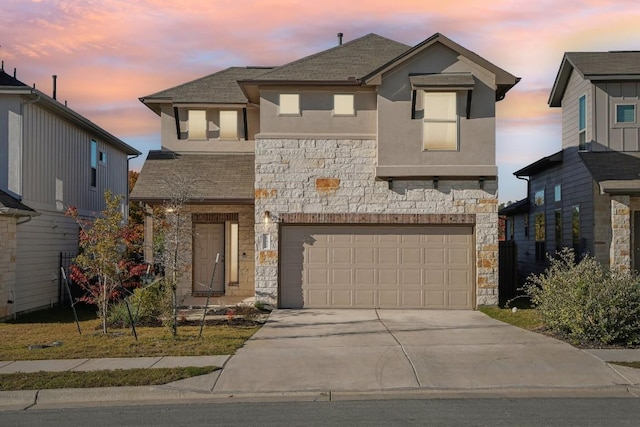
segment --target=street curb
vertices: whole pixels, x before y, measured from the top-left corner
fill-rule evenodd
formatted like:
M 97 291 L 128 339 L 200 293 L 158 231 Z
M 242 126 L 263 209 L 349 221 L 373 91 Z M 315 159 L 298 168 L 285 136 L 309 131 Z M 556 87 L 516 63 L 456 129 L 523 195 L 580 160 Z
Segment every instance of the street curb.
M 531 388 L 459 389 L 413 389 L 366 391 L 320 391 L 264 392 L 221 393 L 201 392 L 166 388 L 159 386 L 92 388 L 88 389 L 64 389 L 16 391 L 0 391 L 0 411 L 118 405 L 123 406 L 154 405 L 177 403 L 212 403 L 271 402 L 353 401 L 358 400 L 437 399 L 490 398 L 536 398 L 571 397 L 582 398 L 599 397 L 636 398 L 640 397 L 640 387 L 620 385 L 615 386 L 575 388 Z

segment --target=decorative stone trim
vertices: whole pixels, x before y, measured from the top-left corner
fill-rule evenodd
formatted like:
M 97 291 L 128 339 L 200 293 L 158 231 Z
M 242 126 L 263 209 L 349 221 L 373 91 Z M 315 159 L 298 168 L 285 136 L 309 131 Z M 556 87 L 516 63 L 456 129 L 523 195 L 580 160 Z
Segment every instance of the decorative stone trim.
M 238 213 L 192 213 L 192 223 L 205 224 L 217 224 L 224 223 L 227 221 L 238 221 L 239 215 Z
M 281 223 L 312 224 L 419 224 L 474 225 L 476 222 L 476 214 L 399 214 L 351 213 L 282 213 L 279 217 Z

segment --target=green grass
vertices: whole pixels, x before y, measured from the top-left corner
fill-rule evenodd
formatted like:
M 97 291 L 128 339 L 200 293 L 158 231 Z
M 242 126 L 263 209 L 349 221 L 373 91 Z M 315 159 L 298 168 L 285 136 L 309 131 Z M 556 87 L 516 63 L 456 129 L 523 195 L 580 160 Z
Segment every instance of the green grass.
M 622 362 L 614 361 L 612 362 L 607 362 L 609 363 L 618 365 L 623 366 L 630 367 L 638 369 L 640 369 L 640 361 L 626 362 Z
M 35 360 L 81 358 L 166 356 L 218 355 L 234 354 L 260 327 L 223 326 L 204 326 L 202 338 L 198 338 L 200 326 L 179 326 L 178 337 L 173 338 L 168 329 L 163 327 L 137 327 L 138 341 L 134 339 L 130 329 L 110 329 L 107 335 L 102 334 L 99 320 L 93 310 L 85 308 L 79 310 L 80 325 L 82 334 L 78 333 L 70 308 L 60 308 L 28 314 L 20 317 L 15 321 L 0 324 L 0 360 Z M 62 345 L 33 350 L 29 350 L 29 346 L 38 345 L 48 345 L 59 341 Z
M 104 387 L 123 386 L 136 386 L 159 385 L 195 376 L 207 374 L 220 368 L 211 367 L 191 367 L 169 368 L 141 369 L 111 370 L 80 372 L 45 372 L 0 374 L 0 391 L 17 390 L 36 390 L 47 389 Z
M 495 306 L 481 306 L 477 308 L 485 314 L 497 320 L 525 329 L 533 331 L 539 329 L 544 325 L 541 317 L 538 311 L 532 308 L 518 309 L 515 313 L 509 308 L 502 309 Z

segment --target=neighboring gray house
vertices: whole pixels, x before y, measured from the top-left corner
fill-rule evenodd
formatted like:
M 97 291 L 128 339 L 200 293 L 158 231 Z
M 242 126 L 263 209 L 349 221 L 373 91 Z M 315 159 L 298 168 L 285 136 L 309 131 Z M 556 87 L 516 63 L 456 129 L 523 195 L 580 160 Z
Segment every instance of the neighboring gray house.
M 498 250 L 497 171 L 495 160 L 495 104 L 520 80 L 438 33 L 416 46 L 411 47 L 371 34 L 279 67 L 230 69 L 141 99 L 162 118 L 162 151 L 149 154 L 131 198 L 158 205 L 168 197 L 170 183 L 157 177 L 185 177 L 185 168 L 198 171 L 201 185 L 189 202 L 194 231 L 193 266 L 182 288 L 184 293 L 202 291 L 196 267 L 218 251 L 225 253 L 224 280 L 217 289 L 219 294 L 246 295 L 281 308 L 338 307 L 474 308 L 479 304 L 497 304 L 497 254 Z M 252 173 L 239 173 L 243 161 L 252 166 Z M 211 241 L 219 248 L 202 257 Z M 225 188 L 235 182 L 238 192 Z
M 126 196 L 128 192 L 128 156 L 141 153 L 46 94 L 26 85 L 0 69 L 0 318 L 59 303 L 59 252 L 64 251 L 76 252 L 78 248 L 78 228 L 74 220 L 64 214 L 67 207 L 76 206 L 82 215 L 91 216 L 104 209 L 103 193 L 105 189 Z
M 564 56 L 549 99 L 549 106 L 562 108 L 562 151 L 543 158 L 513 174 L 529 181 L 527 198 L 499 212 L 507 216 L 506 237 L 517 242 L 519 272 L 522 280 L 531 272 L 538 273 L 546 267 L 546 254 L 553 254 L 563 247 L 572 247 L 580 254 L 588 253 L 603 263 L 622 270 L 640 269 L 640 135 L 640 126 L 637 115 L 640 92 L 640 52 L 570 52 Z

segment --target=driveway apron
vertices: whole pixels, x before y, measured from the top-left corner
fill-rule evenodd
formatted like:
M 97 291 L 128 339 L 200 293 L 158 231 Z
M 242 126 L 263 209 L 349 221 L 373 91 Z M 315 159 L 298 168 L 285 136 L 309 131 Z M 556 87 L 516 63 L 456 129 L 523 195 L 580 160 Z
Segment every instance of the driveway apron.
M 212 391 L 220 393 L 315 391 L 376 391 L 410 389 L 477 389 L 513 387 L 602 387 L 627 383 L 625 379 L 595 357 L 560 341 L 505 324 L 476 311 L 412 310 L 353 310 L 347 309 L 325 310 L 304 309 L 300 310 L 274 310 L 267 322 L 225 365 Z

